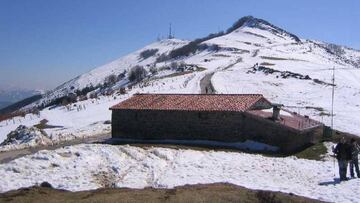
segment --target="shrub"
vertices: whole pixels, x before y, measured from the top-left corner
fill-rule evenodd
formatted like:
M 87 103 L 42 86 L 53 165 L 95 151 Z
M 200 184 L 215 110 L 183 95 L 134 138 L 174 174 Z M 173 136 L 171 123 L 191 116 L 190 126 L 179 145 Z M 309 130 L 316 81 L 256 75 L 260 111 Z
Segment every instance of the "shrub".
M 119 81 L 125 78 L 126 74 L 126 70 L 124 71 L 117 76 L 117 80 Z
M 149 50 L 145 50 L 140 53 L 140 57 L 143 59 L 146 59 L 154 55 L 158 52 L 158 49 L 147 49 Z
M 178 63 L 177 62 L 173 62 L 170 64 L 170 68 L 173 70 L 176 70 L 178 67 Z
M 40 185 L 40 187 L 51 188 L 52 188 L 52 185 L 49 183 L 45 181 L 46 182 L 42 182 Z
M 176 49 L 172 50 L 167 57 L 162 55 L 157 58 L 157 60 L 158 62 L 165 61 L 165 60 L 177 58 L 187 56 L 194 53 L 199 50 L 204 50 L 210 48 L 216 50 L 217 50 L 220 48 L 217 46 L 212 47 L 206 44 L 200 44 L 203 42 L 220 36 L 224 35 L 224 32 L 221 31 L 221 32 L 209 34 L 207 37 L 197 39 L 193 41 L 192 41 L 186 45 Z
M 155 66 L 151 66 L 149 70 L 152 75 L 153 73 L 153 75 L 157 73 L 158 71 L 158 70 Z
M 88 99 L 86 95 L 81 95 L 78 97 L 78 101 L 84 101 Z
M 161 71 L 170 70 L 170 67 L 166 65 L 167 66 L 162 66 L 158 68 L 158 71 Z
M 157 57 L 156 62 L 162 62 L 167 60 L 171 58 L 170 57 L 164 53 L 162 54 L 161 55 Z
M 126 94 L 126 90 L 125 87 L 121 87 L 119 91 L 120 94 Z
M 345 54 L 345 52 L 341 46 L 333 44 L 327 44 L 326 46 L 325 44 L 326 50 L 330 53 L 335 54 L 339 56 Z
M 67 97 L 64 97 L 62 100 L 61 104 L 64 106 L 68 105 L 69 103 L 70 105 L 70 102 Z
M 98 85 L 97 87 L 93 87 L 93 85 L 89 85 L 91 86 L 88 86 L 84 88 L 81 90 L 77 90 L 75 91 L 76 95 L 81 96 L 81 95 L 85 95 L 90 92 L 98 88 Z
M 94 92 L 89 95 L 90 99 L 94 99 L 98 98 L 98 97 L 97 93 Z
M 114 85 L 118 80 L 116 79 L 118 79 L 116 75 L 114 74 L 112 74 L 110 75 L 105 78 L 105 82 L 106 86 Z
M 170 65 L 170 69 L 182 72 L 185 71 L 186 67 L 186 65 L 183 61 L 181 62 L 172 62 Z
M 69 93 L 68 95 L 58 98 L 54 100 L 47 105 L 46 106 L 46 107 L 54 105 L 60 105 L 60 104 L 64 106 L 69 105 L 67 104 L 73 103 L 77 101 L 77 97 L 76 94 L 72 93 Z
M 213 44 L 213 45 L 208 46 L 208 49 L 211 51 L 215 51 L 216 52 L 220 50 L 220 48 L 217 44 Z
M 135 66 L 130 69 L 128 77 L 129 81 L 134 82 L 134 81 L 138 82 L 145 78 L 147 74 L 147 71 L 143 68 L 145 67 L 141 66 L 137 65 L 138 66 Z

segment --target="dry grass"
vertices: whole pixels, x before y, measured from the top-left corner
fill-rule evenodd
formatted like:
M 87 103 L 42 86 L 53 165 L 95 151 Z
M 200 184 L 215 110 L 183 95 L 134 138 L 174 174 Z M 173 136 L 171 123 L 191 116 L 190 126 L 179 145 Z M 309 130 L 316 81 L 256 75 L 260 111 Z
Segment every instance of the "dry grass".
M 298 61 L 305 61 L 306 63 L 306 60 L 291 58 L 284 58 L 276 57 L 264 56 L 260 56 L 260 58 L 270 60 L 283 60 Z
M 152 188 L 138 189 L 128 189 L 124 188 L 120 189 L 100 189 L 91 191 L 73 192 L 48 188 L 34 187 L 12 191 L 6 193 L 0 194 L 0 202 L 15 202 L 20 203 L 24 202 L 28 203 L 37 202 L 53 202 L 57 203 L 64 202 L 119 202 L 250 202 L 255 203 L 272 202 L 276 203 L 287 202 L 321 202 L 319 201 L 284 193 L 268 191 L 253 190 L 229 184 L 216 183 L 218 184 L 202 185 L 188 185 L 171 189 L 156 189 Z
M 182 72 L 177 72 L 167 75 L 159 77 L 155 77 L 154 79 L 158 79 L 157 80 L 166 78 L 170 78 L 184 75 L 189 74 L 195 72 L 193 71 L 186 71 Z
M 276 64 L 265 62 L 260 63 L 261 66 L 273 66 Z
M 184 75 L 189 74 L 196 72 L 200 72 L 206 70 L 206 68 L 200 67 L 196 67 L 198 68 L 194 71 L 189 71 L 177 72 L 167 75 L 159 77 L 155 77 L 151 79 L 153 80 L 157 80 L 161 79 L 168 78 L 176 77 Z
M 272 60 L 290 60 L 286 58 L 273 57 L 265 56 L 259 56 L 263 59 Z
M 48 123 L 48 120 L 44 119 L 40 121 L 39 124 L 34 125 L 34 127 L 38 128 L 39 129 L 43 129 L 56 128 L 60 128 L 63 126 L 55 126 L 46 124 Z
M 322 158 L 326 155 L 327 151 L 327 149 L 324 145 L 323 143 L 319 143 L 317 144 L 316 144 L 303 150 L 303 151 L 297 153 L 297 154 L 294 155 L 299 158 L 313 160 L 322 160 Z

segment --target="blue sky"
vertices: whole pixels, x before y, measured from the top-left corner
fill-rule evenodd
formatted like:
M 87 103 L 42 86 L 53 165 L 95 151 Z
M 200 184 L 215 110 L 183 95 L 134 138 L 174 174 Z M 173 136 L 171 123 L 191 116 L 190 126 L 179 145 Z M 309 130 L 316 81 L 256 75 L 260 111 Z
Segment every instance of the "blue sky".
M 12 86 L 27 88 L 51 89 L 62 83 L 96 67 L 102 65 L 144 46 L 156 40 L 157 36 L 165 36 L 168 31 L 168 26 L 171 21 L 176 38 L 189 39 L 201 37 L 220 30 L 225 30 L 241 17 L 249 15 L 264 19 L 297 35 L 302 38 L 315 39 L 360 49 L 360 1 L 354 0 L 301 0 L 296 1 L 274 0 L 241 1 L 237 0 L 137 0 L 6 0 L 0 0 L 0 89 Z

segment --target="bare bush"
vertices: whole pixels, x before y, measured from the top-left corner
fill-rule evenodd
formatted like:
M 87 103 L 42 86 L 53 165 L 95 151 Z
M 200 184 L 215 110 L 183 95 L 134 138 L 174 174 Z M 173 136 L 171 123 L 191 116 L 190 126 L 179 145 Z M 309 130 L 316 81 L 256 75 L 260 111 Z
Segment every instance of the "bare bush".
M 186 68 L 186 64 L 182 61 L 183 62 L 172 62 L 170 65 L 170 69 L 177 71 L 183 72 Z
M 113 85 L 119 80 L 116 79 L 118 79 L 116 75 L 114 74 L 112 74 L 110 75 L 105 78 L 105 82 L 108 86 Z
M 158 71 L 158 70 L 155 66 L 151 66 L 149 70 L 152 75 L 153 73 L 153 75 L 157 73 Z
M 149 50 L 145 50 L 140 53 L 140 57 L 144 59 L 146 59 L 154 55 L 158 52 L 158 49 L 147 49 Z
M 125 87 L 121 87 L 119 91 L 120 94 L 126 94 L 126 90 Z
M 142 80 L 147 76 L 147 71 L 143 68 L 145 67 L 141 66 L 137 65 L 137 66 L 132 67 L 129 72 L 128 77 L 129 81 L 134 82 L 134 81 L 138 82 Z
M 125 78 L 126 74 L 126 71 L 124 71 L 117 76 L 117 80 L 119 81 Z

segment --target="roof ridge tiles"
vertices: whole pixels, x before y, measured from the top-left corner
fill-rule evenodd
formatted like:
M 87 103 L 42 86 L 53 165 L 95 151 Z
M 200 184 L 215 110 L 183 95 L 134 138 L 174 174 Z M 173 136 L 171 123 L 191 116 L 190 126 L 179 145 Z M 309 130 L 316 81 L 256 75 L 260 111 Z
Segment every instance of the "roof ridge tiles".
M 190 93 L 188 94 L 184 93 L 136 93 L 133 95 L 188 95 L 205 96 L 228 96 L 226 95 L 233 96 L 264 96 L 261 94 L 198 94 Z

